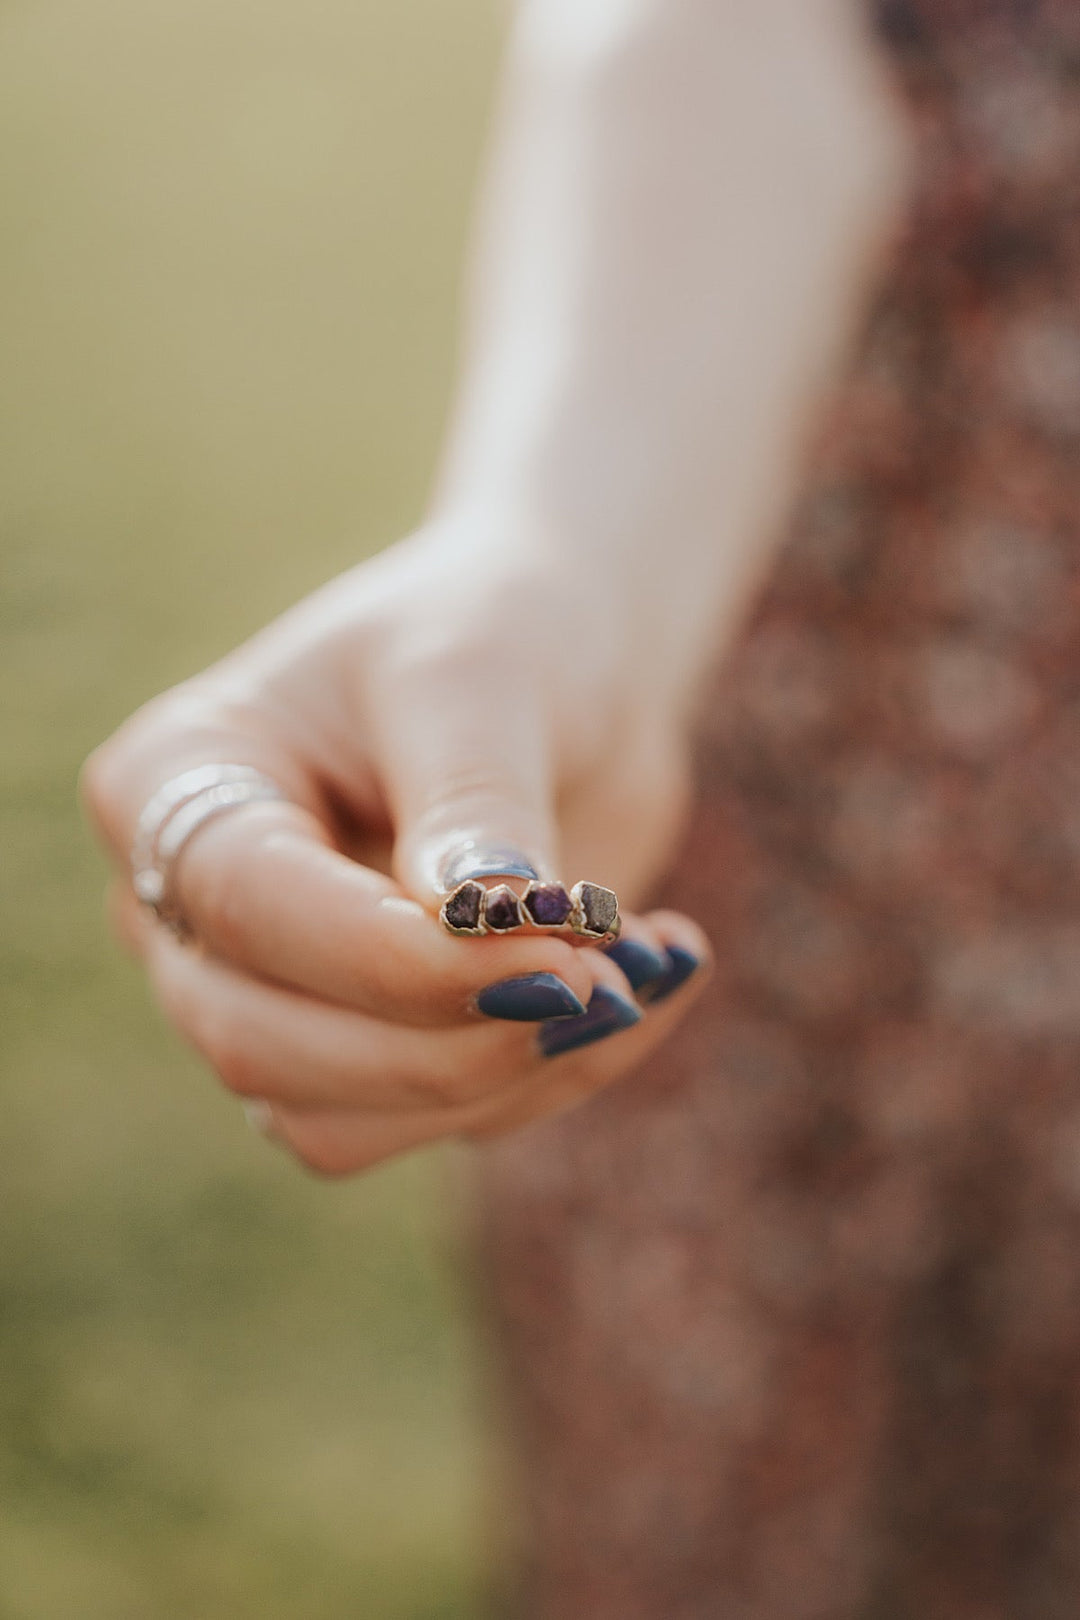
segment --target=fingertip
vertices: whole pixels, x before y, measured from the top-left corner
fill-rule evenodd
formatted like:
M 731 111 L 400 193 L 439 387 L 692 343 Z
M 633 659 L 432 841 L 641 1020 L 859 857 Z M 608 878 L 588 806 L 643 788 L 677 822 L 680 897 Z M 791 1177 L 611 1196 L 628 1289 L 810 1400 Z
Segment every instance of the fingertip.
M 684 913 L 670 909 L 658 909 L 647 914 L 645 921 L 656 937 L 665 947 L 674 944 L 695 954 L 703 964 L 711 962 L 713 955 L 710 939 L 700 924 Z
M 647 989 L 649 985 L 662 978 L 667 970 L 667 957 L 664 948 L 624 933 L 620 938 L 604 949 L 604 954 L 619 967 L 635 994 Z
M 650 1005 L 656 1005 L 693 984 L 696 990 L 708 977 L 713 967 L 713 954 L 707 937 L 699 925 L 683 914 L 671 911 L 658 911 L 650 914 L 648 919 L 662 945 L 667 960 L 664 974 L 652 981 L 639 993 L 640 999 Z

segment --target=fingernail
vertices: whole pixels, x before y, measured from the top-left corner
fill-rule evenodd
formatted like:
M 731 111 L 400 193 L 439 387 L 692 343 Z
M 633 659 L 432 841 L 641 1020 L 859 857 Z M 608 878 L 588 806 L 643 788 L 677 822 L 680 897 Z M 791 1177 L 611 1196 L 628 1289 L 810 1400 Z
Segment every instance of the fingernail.
M 443 866 L 441 875 L 444 887 L 449 891 L 466 880 L 501 876 L 536 880 L 540 873 L 521 851 L 511 846 L 501 845 L 482 845 L 470 840 L 449 854 Z
M 242 1103 L 243 1113 L 250 1128 L 259 1134 L 269 1138 L 274 1136 L 273 1111 L 268 1103 L 261 1099 L 249 1099 Z
M 622 938 L 605 948 L 605 953 L 622 971 L 635 992 L 650 984 L 663 978 L 667 971 L 668 963 L 665 955 L 642 942 L 631 938 Z
M 533 1022 L 580 1017 L 586 1014 L 585 1006 L 574 992 L 557 976 L 549 972 L 539 972 L 499 981 L 485 988 L 475 998 L 477 1009 L 488 1017 L 512 1021 Z
M 662 1001 L 679 989 L 701 965 L 700 958 L 682 947 L 671 945 L 666 948 L 666 967 L 663 977 L 654 983 L 647 993 L 645 998 L 650 1004 Z
M 606 1038 L 637 1023 L 643 1017 L 640 1009 L 627 999 L 602 986 L 596 986 L 585 1014 L 581 1018 L 547 1023 L 540 1029 L 539 1042 L 542 1053 L 548 1057 L 554 1057 Z

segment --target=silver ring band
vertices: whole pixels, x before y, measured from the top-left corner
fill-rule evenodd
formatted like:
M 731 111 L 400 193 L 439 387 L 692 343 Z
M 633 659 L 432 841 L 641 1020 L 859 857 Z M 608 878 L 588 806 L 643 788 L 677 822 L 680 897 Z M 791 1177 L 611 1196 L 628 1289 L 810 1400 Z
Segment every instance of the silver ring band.
M 251 766 L 224 764 L 198 767 L 169 780 L 153 795 L 140 816 L 132 849 L 133 886 L 138 899 L 182 937 L 188 931 L 181 916 L 170 902 L 171 872 L 178 857 L 199 828 L 227 811 L 253 802 L 284 801 L 287 797 L 273 780 Z
M 132 845 L 131 863 L 135 872 L 153 865 L 156 843 L 166 823 L 181 806 L 208 788 L 227 782 L 269 780 L 253 767 L 239 764 L 209 764 L 191 768 L 168 780 L 158 788 L 145 805 L 138 819 Z

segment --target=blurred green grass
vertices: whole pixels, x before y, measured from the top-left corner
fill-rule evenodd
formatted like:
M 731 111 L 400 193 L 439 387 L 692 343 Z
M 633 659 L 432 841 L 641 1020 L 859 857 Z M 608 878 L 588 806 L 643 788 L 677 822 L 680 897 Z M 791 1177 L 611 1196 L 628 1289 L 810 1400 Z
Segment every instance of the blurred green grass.
M 312 1183 L 245 1131 L 235 1106 L 181 1050 L 150 1007 L 137 973 L 107 944 L 99 910 L 103 872 L 73 809 L 80 758 L 142 699 L 219 653 L 301 592 L 408 527 L 419 511 L 450 378 L 458 261 L 502 16 L 493 0 L 448 6 L 437 0 L 96 0 L 0 0 L 0 921 L 0 1615 L 3 1620 L 339 1620 L 459 1620 L 481 1614 L 483 1436 L 475 1405 L 475 1342 L 463 1304 L 446 1166 L 429 1156 L 340 1187 Z

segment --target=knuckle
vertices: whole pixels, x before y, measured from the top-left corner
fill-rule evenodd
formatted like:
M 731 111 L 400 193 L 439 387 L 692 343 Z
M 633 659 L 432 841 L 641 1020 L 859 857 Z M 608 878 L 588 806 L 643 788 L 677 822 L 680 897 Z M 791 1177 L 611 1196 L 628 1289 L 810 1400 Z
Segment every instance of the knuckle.
M 132 714 L 86 758 L 79 775 L 79 798 L 89 819 L 102 837 L 119 847 L 125 845 L 141 802 L 159 774 L 168 775 L 169 760 L 183 758 L 193 742 L 223 732 L 218 707 L 192 683 L 186 683 L 155 696 Z
M 136 762 L 149 750 L 151 737 L 161 734 L 168 723 L 163 717 L 167 694 L 146 704 L 132 715 L 87 757 L 81 769 L 79 780 L 80 797 L 88 812 L 108 831 L 123 803 L 126 787 Z
M 109 741 L 93 751 L 83 764 L 80 771 L 78 784 L 79 798 L 87 817 L 99 835 L 106 840 L 116 840 L 119 830 L 121 796 L 120 781 L 121 775 L 115 742 Z

